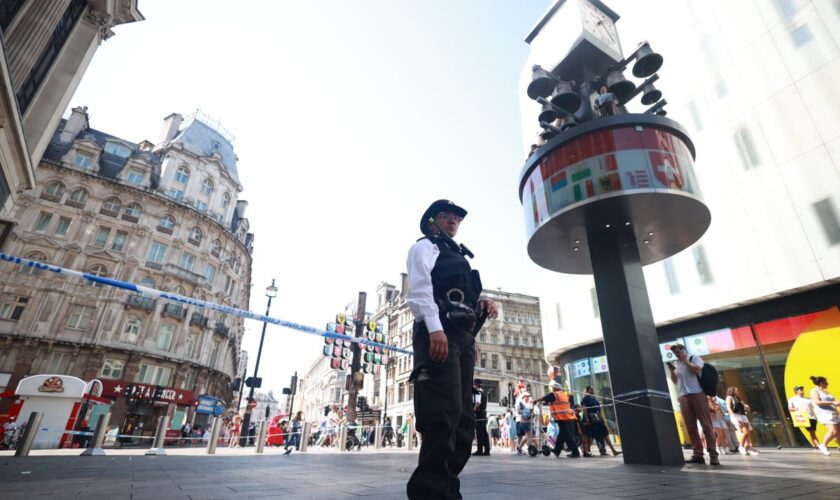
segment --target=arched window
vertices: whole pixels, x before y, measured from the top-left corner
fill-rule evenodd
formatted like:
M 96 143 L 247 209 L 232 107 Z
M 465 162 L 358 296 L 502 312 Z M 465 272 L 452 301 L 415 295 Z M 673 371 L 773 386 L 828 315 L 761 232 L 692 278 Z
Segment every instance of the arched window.
M 154 279 L 151 277 L 147 276 L 143 278 L 142 278 L 139 283 L 140 285 L 152 288 L 156 287 L 156 283 Z
M 132 203 L 128 205 L 127 204 L 124 215 L 138 220 L 142 213 L 142 209 L 140 205 L 136 203 Z
M 175 181 L 182 184 L 187 184 L 189 180 L 190 174 L 189 169 L 181 165 L 176 171 L 175 176 Z
M 207 178 L 202 181 L 200 189 L 201 193 L 205 195 L 209 196 L 212 194 L 214 186 L 212 181 L 208 178 Z
M 115 213 L 119 213 L 122 207 L 122 205 L 119 199 L 115 197 L 110 198 L 106 199 L 102 206 L 102 210 L 103 210 Z
M 222 207 L 223 209 L 227 209 L 231 201 L 231 197 L 229 193 L 225 192 L 223 196 L 222 203 Z
M 216 256 L 219 257 L 221 253 L 221 244 L 220 240 L 216 239 L 212 242 L 211 249 L 211 253 Z
M 107 276 L 107 269 L 104 265 L 100 264 L 95 264 L 90 267 L 87 273 L 95 276 L 103 277 Z M 103 286 L 102 284 L 87 280 L 85 281 L 87 286 L 99 287 Z
M 82 207 L 85 205 L 88 195 L 87 190 L 79 188 L 73 191 L 72 191 L 67 200 L 68 202 L 72 202 L 72 204 L 78 205 Z
M 36 275 L 40 275 L 43 271 L 43 270 L 33 266 L 31 267 L 26 264 L 20 264 L 19 272 L 23 274 Z M 46 257 L 43 253 L 39 252 L 33 252 L 26 256 L 27 260 L 28 259 L 44 263 L 46 263 Z
M 202 233 L 199 227 L 195 226 L 190 230 L 189 239 L 192 240 L 197 243 L 201 242 L 202 237 Z
M 176 286 L 173 290 L 174 293 L 178 295 L 186 296 L 186 291 L 183 287 L 179 286 Z
M 48 183 L 43 192 L 54 197 L 60 197 L 64 194 L 65 186 L 61 182 L 57 181 L 53 181 Z
M 175 221 L 174 217 L 168 214 L 165 214 L 160 218 L 159 223 L 159 227 L 166 229 L 172 230 L 175 225 Z

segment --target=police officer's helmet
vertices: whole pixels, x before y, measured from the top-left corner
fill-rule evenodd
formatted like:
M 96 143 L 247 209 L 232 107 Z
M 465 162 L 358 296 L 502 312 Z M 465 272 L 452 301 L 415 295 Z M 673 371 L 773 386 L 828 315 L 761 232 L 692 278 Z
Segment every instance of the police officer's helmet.
M 420 225 L 421 232 L 425 235 L 429 235 L 428 225 L 429 219 L 435 217 L 442 212 L 451 212 L 461 217 L 465 217 L 467 215 L 467 211 L 450 200 L 442 199 L 433 202 L 423 214 L 421 218 Z

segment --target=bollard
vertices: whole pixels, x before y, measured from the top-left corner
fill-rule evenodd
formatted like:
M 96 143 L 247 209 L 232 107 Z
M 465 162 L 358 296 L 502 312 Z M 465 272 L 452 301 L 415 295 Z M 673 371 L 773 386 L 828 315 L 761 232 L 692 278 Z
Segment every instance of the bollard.
M 300 447 L 299 452 L 305 452 L 308 447 L 308 443 L 310 435 L 310 426 L 309 422 L 304 422 L 302 428 L 301 432 L 302 432 L 300 439 Z
M 40 426 L 43 415 L 41 412 L 31 412 L 27 423 L 15 452 L 15 457 L 28 456 L 31 449 L 32 444 Z
M 376 450 L 381 449 L 383 444 L 383 438 L 384 430 L 383 426 L 374 427 L 374 446 Z
M 213 422 L 210 439 L 208 443 L 207 454 L 215 454 L 218 440 L 222 425 L 220 417 L 216 417 Z
M 110 419 L 110 411 L 99 417 L 95 430 L 94 436 L 90 446 L 82 452 L 80 456 L 102 456 L 106 455 L 102 447 L 106 431 L 106 429 Z
M 169 421 L 169 416 L 164 416 L 159 419 L 152 448 L 146 451 L 145 455 L 166 455 L 164 448 L 164 443 L 166 431 Z
M 268 421 L 263 421 L 259 423 L 259 428 L 257 434 L 257 442 L 255 448 L 256 453 L 261 454 L 263 453 L 264 446 L 266 439 L 266 433 L 268 425 Z
M 346 451 L 346 442 L 347 430 L 346 425 L 342 424 L 339 429 L 338 438 L 339 441 L 338 446 L 339 451 Z
M 410 451 L 414 449 L 414 435 L 415 431 L 414 427 L 413 422 L 409 422 L 408 429 L 408 435 L 407 440 L 408 438 L 407 449 Z

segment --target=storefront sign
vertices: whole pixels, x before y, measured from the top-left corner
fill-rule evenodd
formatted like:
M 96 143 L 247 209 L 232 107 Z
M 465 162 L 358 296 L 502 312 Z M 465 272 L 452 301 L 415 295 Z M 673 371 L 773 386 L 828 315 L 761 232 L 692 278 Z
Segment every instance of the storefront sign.
M 19 396 L 45 396 L 56 397 L 79 398 L 83 396 L 86 385 L 84 381 L 78 378 L 64 375 L 43 374 L 25 378 L 20 381 L 16 390 L 15 394 Z
M 61 378 L 57 376 L 47 378 L 38 388 L 38 392 L 42 392 L 55 393 L 64 392 L 63 382 Z
M 128 399 L 156 401 L 179 404 L 190 404 L 194 399 L 194 395 L 192 391 L 178 389 L 139 383 L 126 383 L 125 381 L 107 380 L 103 380 L 103 396 L 118 397 L 124 397 Z
M 205 395 L 198 396 L 198 403 L 195 410 L 197 414 L 209 414 L 217 416 L 221 415 L 225 411 L 225 406 L 224 402 L 217 398 Z

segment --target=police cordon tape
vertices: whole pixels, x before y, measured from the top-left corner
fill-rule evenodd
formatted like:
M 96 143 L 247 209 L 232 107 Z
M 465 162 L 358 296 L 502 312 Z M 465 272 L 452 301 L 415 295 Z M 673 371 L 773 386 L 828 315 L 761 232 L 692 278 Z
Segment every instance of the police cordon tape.
M 312 335 L 343 340 L 378 347 L 384 350 L 413 355 L 412 351 L 358 337 L 340 334 L 279 319 L 245 310 L 192 298 L 139 285 L 114 279 L 98 276 L 0 252 L 0 261 L 5 261 L 55 273 L 84 279 L 90 281 L 111 286 L 138 293 L 146 296 L 165 299 L 183 304 L 192 305 L 232 315 L 281 326 Z
M 412 351 L 358 337 L 351 336 L 328 331 L 224 305 L 192 298 L 144 286 L 69 269 L 38 261 L 0 252 L 0 261 L 23 265 L 37 269 L 74 277 L 130 291 L 151 297 L 164 299 L 183 304 L 192 305 L 237 316 L 284 327 L 301 332 L 326 338 L 338 339 L 381 348 L 381 349 L 409 355 L 414 355 Z M 612 403 L 647 408 L 652 410 L 673 413 L 673 411 L 630 402 L 629 400 L 638 399 L 645 396 L 658 397 L 670 397 L 652 389 L 646 389 L 611 398 L 602 397 L 602 399 L 612 401 Z M 482 368 L 475 368 L 476 371 L 495 374 L 504 377 L 508 376 L 501 372 Z M 519 379 L 544 386 L 549 385 L 543 382 L 518 377 Z M 631 395 L 637 396 L 624 401 L 617 398 Z M 578 394 L 584 394 L 578 391 L 569 391 Z

